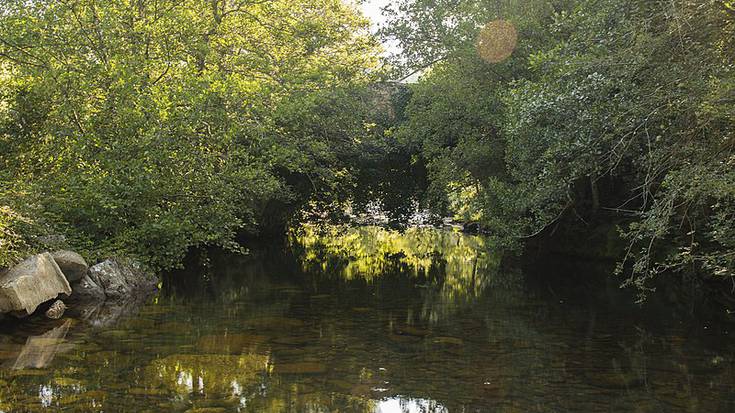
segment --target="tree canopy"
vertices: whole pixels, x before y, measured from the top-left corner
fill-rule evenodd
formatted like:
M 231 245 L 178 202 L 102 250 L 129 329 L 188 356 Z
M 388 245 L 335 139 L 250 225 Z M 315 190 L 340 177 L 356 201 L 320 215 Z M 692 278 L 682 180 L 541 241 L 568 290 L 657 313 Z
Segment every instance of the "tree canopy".
M 735 4 L 728 0 L 623 1 L 613 0 L 398 0 L 385 9 L 388 20 L 378 34 L 400 46 L 400 54 L 383 59 L 379 41 L 355 6 L 339 0 L 49 0 L 41 1 L 9 0 L 0 5 L 0 181 L 0 266 L 8 265 L 26 253 L 65 240 L 91 257 L 118 252 L 139 256 L 157 269 L 176 265 L 191 246 L 239 247 L 237 235 L 282 231 L 289 221 L 341 217 L 346 209 L 361 213 L 378 204 L 393 221 L 404 221 L 417 209 L 428 208 L 436 215 L 475 223 L 508 246 L 552 234 L 560 227 L 577 229 L 580 234 L 615 225 L 628 245 L 618 251 L 619 271 L 644 294 L 655 275 L 683 270 L 721 281 L 735 277 L 735 122 Z M 412 79 L 418 73 L 420 80 L 406 84 L 385 79 Z
M 620 272 L 627 275 L 627 283 L 638 286 L 643 292 L 650 287 L 647 280 L 660 273 L 687 269 L 720 279 L 734 276 L 735 205 L 734 72 L 735 6 L 729 1 L 679 1 L 669 2 L 597 0 L 553 1 L 441 1 L 403 0 L 390 8 L 391 20 L 383 29 L 383 35 L 399 42 L 405 54 L 396 57 L 396 67 L 404 73 L 423 71 L 407 108 L 407 121 L 395 127 L 405 143 L 416 148 L 429 166 L 431 205 L 442 212 L 481 222 L 494 236 L 514 241 L 553 231 L 561 223 L 590 227 L 616 222 L 630 246 L 620 253 Z M 477 48 L 484 24 L 495 21 L 509 21 L 518 31 L 518 43 L 510 58 L 501 62 L 486 62 Z
M 256 231 L 267 222 L 282 220 L 272 205 L 298 205 L 318 191 L 324 196 L 342 180 L 337 152 L 363 132 L 363 125 L 346 120 L 345 113 L 355 114 L 360 89 L 379 72 L 377 41 L 368 33 L 367 22 L 354 8 L 336 0 L 303 1 L 215 0 L 168 0 L 146 1 L 120 0 L 38 1 L 10 0 L 0 5 L 0 159 L 2 178 L 3 227 L 10 234 L 24 212 L 41 226 L 51 225 L 93 254 L 123 251 L 147 258 L 156 268 L 176 264 L 189 247 L 197 245 L 231 246 L 237 231 Z M 298 184 L 305 179 L 313 182 L 307 187 Z

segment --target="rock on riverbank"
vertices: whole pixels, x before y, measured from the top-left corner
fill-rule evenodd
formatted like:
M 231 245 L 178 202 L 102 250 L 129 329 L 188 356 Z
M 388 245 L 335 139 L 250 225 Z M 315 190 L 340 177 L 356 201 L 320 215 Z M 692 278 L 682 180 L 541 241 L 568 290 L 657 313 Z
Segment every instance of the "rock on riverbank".
M 73 283 L 83 278 L 86 274 L 89 268 L 88 265 L 82 256 L 75 252 L 66 250 L 62 250 L 51 253 L 51 255 L 69 282 L 69 283 Z
M 10 313 L 21 316 L 32 314 L 40 304 L 57 297 L 61 294 L 70 295 L 72 290 L 67 279 L 50 253 L 43 253 L 31 257 L 8 270 L 0 274 L 0 313 Z
M 52 254 L 44 253 L 33 256 L 0 274 L 0 315 L 7 313 L 22 317 L 33 313 L 41 306 L 60 296 L 71 297 L 71 301 L 79 303 L 97 303 L 136 300 L 142 296 L 147 296 L 157 288 L 158 279 L 152 274 L 144 270 L 138 262 L 127 258 L 112 258 L 90 267 L 80 255 L 72 251 L 57 251 Z
M 106 297 L 110 299 L 119 299 L 127 297 L 137 292 L 142 292 L 155 290 L 158 281 L 156 277 L 142 269 L 141 265 L 135 261 L 129 259 L 117 258 L 111 258 L 96 265 L 90 268 L 89 272 L 89 276 L 92 281 L 102 288 Z

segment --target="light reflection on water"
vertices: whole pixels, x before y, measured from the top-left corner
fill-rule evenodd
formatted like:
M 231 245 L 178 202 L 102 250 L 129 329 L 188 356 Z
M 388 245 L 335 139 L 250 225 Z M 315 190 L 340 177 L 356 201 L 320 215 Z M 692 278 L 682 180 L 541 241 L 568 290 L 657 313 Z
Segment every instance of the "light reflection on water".
M 375 411 L 377 413 L 444 413 L 448 412 L 447 409 L 433 400 L 421 399 L 389 398 L 390 399 L 378 401 Z
M 619 301 L 605 288 L 594 290 L 565 287 L 557 280 L 538 283 L 525 279 L 519 270 L 501 268 L 499 254 L 480 237 L 427 229 L 412 229 L 403 234 L 375 228 L 307 230 L 295 232 L 286 246 L 269 245 L 248 257 L 214 254 L 203 264 L 167 277 L 162 293 L 149 303 L 127 303 L 122 312 L 115 307 L 71 312 L 64 321 L 28 320 L 18 325 L 0 325 L 0 411 L 159 412 L 219 413 L 224 412 L 332 412 L 389 413 L 480 412 L 730 412 L 735 411 L 735 347 L 723 327 L 665 319 Z M 574 264 L 569 271 L 560 262 L 543 267 L 543 276 L 584 270 L 582 279 L 593 277 L 596 270 Z

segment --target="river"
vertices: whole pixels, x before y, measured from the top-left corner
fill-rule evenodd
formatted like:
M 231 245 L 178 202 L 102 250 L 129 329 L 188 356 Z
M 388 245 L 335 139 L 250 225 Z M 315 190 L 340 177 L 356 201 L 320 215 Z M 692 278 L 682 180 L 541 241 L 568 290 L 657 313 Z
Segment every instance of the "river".
M 0 412 L 64 411 L 69 412 L 373 412 L 377 413 L 502 412 L 735 412 L 735 346 L 726 324 L 679 316 L 653 305 L 640 306 L 608 276 L 614 263 L 577 262 L 567 257 L 507 265 L 500 249 L 481 237 L 443 230 L 414 228 L 401 233 L 375 227 L 306 229 L 293 232 L 288 241 L 253 246 L 247 255 L 213 252 L 195 255 L 184 269 L 164 276 L 160 293 L 145 302 L 110 308 L 74 309 L 57 322 L 37 318 L 0 326 Z

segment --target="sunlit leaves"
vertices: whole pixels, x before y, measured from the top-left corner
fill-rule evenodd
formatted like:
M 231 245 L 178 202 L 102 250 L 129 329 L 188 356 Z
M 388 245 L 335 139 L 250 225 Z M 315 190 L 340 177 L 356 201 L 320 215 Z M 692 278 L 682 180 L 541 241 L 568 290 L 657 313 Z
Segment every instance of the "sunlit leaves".
M 293 107 L 308 106 L 313 96 L 363 83 L 377 70 L 376 41 L 367 33 L 367 22 L 351 7 L 337 0 L 283 0 L 273 1 L 221 0 L 101 1 L 95 0 L 30 2 L 15 0 L 3 3 L 0 19 L 0 60 L 3 72 L 0 160 L 18 182 L 38 194 L 47 209 L 68 227 L 74 238 L 85 239 L 91 257 L 120 252 L 137 255 L 159 268 L 177 264 L 188 248 L 198 245 L 233 246 L 234 234 L 243 231 L 255 232 L 266 215 L 278 214 L 266 206 L 273 201 L 298 204 L 311 196 L 311 191 L 297 194 L 286 179 L 292 174 L 326 174 L 334 150 L 327 135 L 312 135 L 293 124 L 288 133 L 280 122 Z

